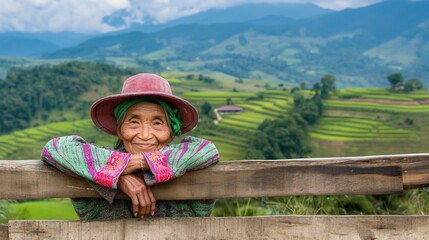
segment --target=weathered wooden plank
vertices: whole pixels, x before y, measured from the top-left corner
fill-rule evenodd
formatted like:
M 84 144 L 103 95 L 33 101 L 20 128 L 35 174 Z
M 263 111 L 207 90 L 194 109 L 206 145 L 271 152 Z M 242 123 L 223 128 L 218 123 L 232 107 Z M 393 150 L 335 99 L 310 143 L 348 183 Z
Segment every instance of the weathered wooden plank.
M 111 240 L 134 239 L 138 240 L 153 239 L 236 239 L 309 239 L 313 240 L 338 239 L 387 239 L 391 240 L 400 239 L 429 239 L 429 216 L 273 216 L 269 217 L 242 217 L 220 218 L 166 218 L 138 220 L 96 221 L 92 222 L 78 221 L 9 221 L 9 234 L 10 240 L 19 240 L 30 239 L 34 240 L 65 239 L 81 240 L 86 239 L 100 239 Z
M 8 229 L 8 225 L 4 224 L 0 224 L 0 240 L 8 240 L 9 238 Z
M 402 166 L 383 165 L 366 161 L 361 162 L 351 159 L 330 159 L 320 160 L 316 159 L 312 161 L 285 160 L 269 161 L 236 161 L 218 164 L 202 170 L 188 173 L 184 176 L 173 181 L 152 187 L 156 198 L 160 200 L 204 199 L 223 198 L 258 197 L 301 195 L 332 195 L 355 194 L 381 194 L 399 192 L 403 190 L 402 175 Z M 70 177 L 63 174 L 49 166 L 44 165 L 41 161 L 28 160 L 26 161 L 0 161 L 0 173 L 2 177 L 0 199 L 26 199 L 68 197 L 97 197 L 96 193 L 83 179 Z

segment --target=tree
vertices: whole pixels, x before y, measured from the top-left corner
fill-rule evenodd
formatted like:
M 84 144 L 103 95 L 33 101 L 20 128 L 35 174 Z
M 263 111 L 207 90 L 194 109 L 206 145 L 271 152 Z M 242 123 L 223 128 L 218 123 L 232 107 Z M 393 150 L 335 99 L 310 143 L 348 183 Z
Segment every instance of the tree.
M 405 84 L 404 85 L 404 90 L 405 92 L 409 92 L 421 89 L 423 88 L 423 85 L 421 81 L 417 79 L 413 78 L 408 80 L 407 80 Z
M 241 46 L 243 46 L 247 45 L 248 41 L 246 37 L 244 35 L 240 35 L 239 38 L 239 42 Z
M 212 78 L 208 76 L 205 76 L 201 74 L 199 74 L 198 79 L 199 80 L 209 84 L 211 84 L 215 82 L 215 79 Z
M 305 99 L 303 95 L 298 93 L 295 93 L 294 96 L 293 103 L 294 101 L 294 106 L 295 108 L 299 108 L 305 101 Z
M 400 73 L 396 73 L 389 75 L 387 78 L 391 86 L 391 89 L 393 89 L 398 86 L 401 85 L 402 85 L 403 81 L 403 75 Z
M 209 115 L 209 114 L 212 109 L 212 105 L 210 103 L 206 102 L 204 102 L 201 107 L 203 114 L 208 115 Z
M 250 150 L 246 152 L 246 159 L 262 159 L 277 159 L 302 157 L 311 152 L 311 146 L 310 137 L 307 131 L 307 125 L 306 121 L 296 114 L 293 115 L 272 120 L 264 120 L 259 126 L 256 133 L 251 137 L 249 138 Z
M 0 133 L 5 133 L 33 126 L 41 121 L 52 121 L 72 120 L 87 117 L 87 110 L 81 111 L 83 109 L 88 109 L 97 96 L 119 91 L 125 77 L 135 73 L 136 69 L 121 69 L 108 64 L 81 62 L 74 61 L 51 66 L 37 66 L 32 68 L 18 69 L 10 69 L 5 79 L 0 79 L 0 109 L 2 109 L 2 116 L 0 119 Z M 73 114 L 52 114 L 52 112 L 73 112 Z
M 320 90 L 321 96 L 322 99 L 326 99 L 329 98 L 331 93 L 336 91 L 335 84 L 336 79 L 334 75 L 328 74 L 327 74 L 322 77 L 321 82 Z
M 320 97 L 320 95 L 315 95 L 311 98 L 306 98 L 302 95 L 298 93 L 294 94 L 294 108 L 296 113 L 299 114 L 309 125 L 316 123 L 317 121 L 321 116 L 323 112 L 323 103 Z
M 236 79 L 235 78 L 235 83 L 239 83 L 240 84 L 244 83 L 244 80 L 240 78 Z
M 313 86 L 312 90 L 314 91 L 316 96 L 319 95 L 320 95 L 321 85 L 320 83 L 315 83 Z
M 270 84 L 268 83 L 267 82 L 264 86 L 265 89 L 268 90 L 270 89 Z
M 309 125 L 316 123 L 319 118 L 319 110 L 316 104 L 315 104 L 311 101 L 307 101 L 302 104 L 301 105 L 298 111 L 298 112 L 304 120 L 306 120 Z

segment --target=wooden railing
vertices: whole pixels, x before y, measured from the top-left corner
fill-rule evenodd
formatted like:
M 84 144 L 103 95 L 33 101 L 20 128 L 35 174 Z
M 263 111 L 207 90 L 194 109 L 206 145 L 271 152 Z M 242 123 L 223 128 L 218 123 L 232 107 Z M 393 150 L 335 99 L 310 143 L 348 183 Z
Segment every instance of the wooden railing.
M 240 161 L 224 162 L 199 171 L 191 172 L 182 177 L 151 188 L 158 200 L 210 199 L 256 197 L 314 195 L 331 195 L 382 194 L 397 193 L 403 190 L 429 186 L 429 154 L 406 154 L 378 156 L 282 160 Z M 134 219 L 113 221 L 11 221 L 6 225 L 0 226 L 0 239 L 332 239 L 429 239 L 429 217 L 424 215 L 414 216 L 381 216 L 275 216 L 253 217 L 211 218 L 173 218 L 151 219 L 140 221 Z M 97 197 L 96 193 L 85 180 L 68 176 L 36 160 L 5 160 L 0 162 L 1 189 L 0 199 L 26 199 L 76 197 Z M 124 198 L 123 194 L 118 198 Z

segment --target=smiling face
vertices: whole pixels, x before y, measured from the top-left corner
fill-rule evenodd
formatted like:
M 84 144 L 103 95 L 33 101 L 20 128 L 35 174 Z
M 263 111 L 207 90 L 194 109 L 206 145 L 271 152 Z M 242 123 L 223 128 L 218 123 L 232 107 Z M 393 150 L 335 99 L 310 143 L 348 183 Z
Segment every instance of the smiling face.
M 164 109 L 158 104 L 147 102 L 138 103 L 129 108 L 126 112 L 122 123 L 120 127 L 118 136 L 123 142 L 126 152 L 134 154 L 142 152 L 156 151 L 167 145 L 173 138 Z

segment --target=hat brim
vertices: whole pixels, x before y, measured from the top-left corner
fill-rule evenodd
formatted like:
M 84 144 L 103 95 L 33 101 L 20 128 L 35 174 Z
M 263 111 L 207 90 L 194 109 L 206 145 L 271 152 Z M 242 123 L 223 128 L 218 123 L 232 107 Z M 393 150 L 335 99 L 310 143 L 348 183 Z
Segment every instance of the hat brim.
M 179 110 L 182 122 L 181 133 L 185 133 L 193 129 L 198 124 L 198 113 L 194 106 L 187 101 L 183 99 L 170 94 L 166 94 L 158 92 L 146 92 L 144 93 L 139 93 L 117 94 L 108 96 L 100 99 L 93 104 L 91 108 L 91 118 L 97 128 L 111 135 L 117 136 L 117 121 L 114 116 L 114 108 L 119 104 L 125 101 L 140 98 L 154 98 L 162 100 L 174 106 Z

